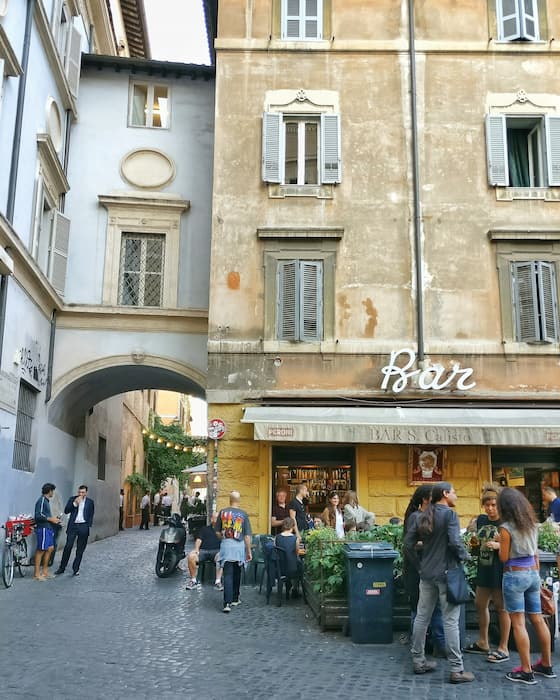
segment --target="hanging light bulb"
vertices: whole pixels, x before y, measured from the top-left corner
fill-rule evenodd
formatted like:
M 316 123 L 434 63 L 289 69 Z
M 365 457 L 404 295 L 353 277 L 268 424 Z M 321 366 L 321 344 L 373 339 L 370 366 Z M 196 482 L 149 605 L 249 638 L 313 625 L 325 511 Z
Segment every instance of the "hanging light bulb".
M 169 441 L 166 443 L 166 447 L 168 448 L 173 447 L 173 443 Z
M 156 439 L 156 435 L 152 433 L 149 436 L 150 439 L 152 440 Z
M 157 442 L 161 444 L 162 443 L 164 442 L 163 438 L 159 437 L 157 438 Z
M 144 428 L 143 428 L 141 432 L 142 432 L 143 435 L 146 435 L 148 432 L 148 430 Z

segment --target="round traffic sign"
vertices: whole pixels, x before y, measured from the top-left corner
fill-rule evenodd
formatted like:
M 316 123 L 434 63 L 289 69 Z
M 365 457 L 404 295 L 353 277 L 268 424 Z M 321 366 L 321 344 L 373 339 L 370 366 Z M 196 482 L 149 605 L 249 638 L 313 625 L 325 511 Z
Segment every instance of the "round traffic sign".
M 215 440 L 223 437 L 226 431 L 226 427 L 224 421 L 220 419 L 213 419 L 209 421 L 208 428 L 208 437 Z

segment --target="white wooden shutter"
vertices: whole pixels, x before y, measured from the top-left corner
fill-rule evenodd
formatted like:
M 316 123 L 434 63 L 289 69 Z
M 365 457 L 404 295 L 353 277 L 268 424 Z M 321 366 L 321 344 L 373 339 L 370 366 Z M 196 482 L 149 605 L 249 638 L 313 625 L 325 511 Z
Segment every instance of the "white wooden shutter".
M 548 186 L 560 186 L 560 117 L 545 115 L 545 121 L 547 160 L 548 182 Z
M 283 113 L 265 112 L 263 115 L 262 159 L 262 178 L 264 182 L 281 183 L 283 176 Z
M 67 263 L 70 229 L 70 219 L 56 210 L 54 217 L 51 249 L 50 254 L 50 271 L 49 278 L 55 290 L 62 296 L 64 296 L 66 276 Z
M 496 0 L 497 21 L 498 29 L 498 39 L 508 41 L 519 39 L 521 35 L 520 9 L 518 0 Z
M 533 261 L 512 263 L 512 274 L 513 296 L 516 332 L 516 339 L 521 342 L 537 342 L 541 340 L 538 301 L 538 294 L 535 264 Z
M 80 33 L 76 27 L 72 25 L 70 33 L 67 58 L 66 61 L 66 70 L 71 94 L 76 98 L 78 95 L 78 91 L 80 75 L 81 57 L 81 37 Z
M 529 40 L 535 41 L 539 40 L 538 4 L 536 0 L 519 0 L 519 6 L 520 22 L 521 26 L 520 31 L 522 38 Z
M 302 25 L 302 20 L 300 0 L 282 0 L 282 38 L 296 40 L 303 38 Z
M 537 268 L 539 295 L 541 309 L 541 319 L 542 339 L 547 342 L 555 342 L 558 338 L 558 303 L 556 282 L 555 267 L 554 263 L 540 261 L 536 263 Z
M 300 320 L 299 337 L 301 341 L 316 341 L 322 339 L 323 298 L 322 265 L 322 261 L 300 261 L 300 297 L 299 301 L 300 311 L 299 316 Z
M 507 143 L 506 120 L 505 115 L 486 115 L 486 122 L 487 161 L 488 169 L 488 181 L 491 186 L 507 186 L 509 182 L 508 164 Z
M 294 260 L 287 261 L 279 261 L 277 271 L 277 337 L 281 340 L 297 340 L 298 314 L 299 311 L 297 301 L 299 285 L 298 262 Z
M 340 118 L 340 114 L 321 114 L 321 183 L 341 183 L 341 139 Z

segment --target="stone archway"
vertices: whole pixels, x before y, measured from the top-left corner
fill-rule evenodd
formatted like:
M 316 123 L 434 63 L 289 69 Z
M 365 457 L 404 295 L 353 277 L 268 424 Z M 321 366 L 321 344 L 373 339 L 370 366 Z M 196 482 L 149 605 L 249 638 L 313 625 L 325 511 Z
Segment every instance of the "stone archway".
M 134 359 L 129 354 L 107 357 L 77 366 L 67 373 L 56 379 L 48 412 L 49 422 L 64 431 L 75 436 L 83 436 L 86 413 L 95 405 L 113 396 L 130 391 L 145 389 L 166 389 L 205 398 L 206 375 L 190 365 L 165 357 L 153 355 L 144 355 Z

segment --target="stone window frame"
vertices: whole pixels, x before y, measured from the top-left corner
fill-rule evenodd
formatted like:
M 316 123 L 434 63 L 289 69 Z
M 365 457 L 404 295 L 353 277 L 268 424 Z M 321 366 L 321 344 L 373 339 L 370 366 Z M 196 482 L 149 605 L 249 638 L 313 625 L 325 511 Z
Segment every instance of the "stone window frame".
M 190 208 L 190 202 L 177 197 L 155 193 L 146 194 L 142 193 L 134 194 L 124 194 L 102 195 L 98 197 L 100 204 L 106 208 L 108 213 L 107 222 L 102 300 L 102 305 L 126 309 L 130 313 L 144 313 L 146 308 L 155 307 L 125 306 L 119 305 L 119 292 L 122 234 L 136 233 L 143 234 L 153 233 L 165 235 L 164 273 L 162 299 L 161 308 L 177 309 L 178 297 L 179 255 L 181 223 L 181 215 Z
M 494 229 L 488 232 L 489 239 L 496 247 L 496 264 L 498 275 L 502 333 L 502 341 L 506 354 L 558 354 L 560 350 L 560 337 L 556 342 L 538 344 L 516 341 L 515 313 L 513 299 L 511 263 L 532 260 L 543 260 L 554 263 L 556 276 L 556 280 L 560 281 L 560 230 L 535 230 L 531 231 Z M 557 285 L 557 304 L 560 309 L 560 285 Z
M 488 93 L 486 101 L 486 124 L 491 117 L 500 115 L 506 118 L 521 117 L 527 117 L 542 118 L 544 127 L 545 117 L 555 117 L 557 123 L 560 116 L 560 96 L 555 94 L 537 93 L 527 93 L 523 88 L 514 93 Z M 515 187 L 500 183 L 492 182 L 490 148 L 487 125 L 486 130 L 486 164 L 488 172 L 488 184 L 495 189 L 496 199 L 500 201 L 510 201 L 518 199 L 541 200 L 549 202 L 560 202 L 560 187 L 555 184 L 547 184 L 541 187 Z M 547 152 L 545 156 L 546 161 L 551 155 Z
M 338 243 L 343 238 L 344 229 L 335 227 L 313 228 L 259 228 L 256 233 L 263 247 L 264 303 L 263 334 L 263 352 L 315 352 L 332 351 L 335 343 L 335 283 L 336 259 L 338 252 Z M 321 340 L 313 341 L 299 341 L 277 340 L 277 270 L 279 261 L 292 259 L 321 261 L 323 270 L 323 331 Z
M 285 117 L 293 116 L 301 119 L 306 117 L 321 119 L 322 115 L 338 116 L 338 153 L 339 157 L 338 168 L 338 180 L 342 181 L 342 156 L 341 123 L 339 97 L 338 91 L 324 90 L 308 90 L 300 88 L 266 91 L 262 114 L 273 113 L 281 114 Z M 334 189 L 339 183 L 339 181 L 314 185 L 301 185 L 285 184 L 264 180 L 264 171 L 261 175 L 263 182 L 268 188 L 268 195 L 271 199 L 291 197 L 313 197 L 319 199 L 332 199 L 334 195 Z M 263 142 L 263 161 L 265 156 L 265 146 Z M 321 159 L 321 146 L 317 157 Z M 263 118 L 263 140 L 264 142 L 264 116 Z M 319 134 L 319 140 L 323 139 L 323 134 Z

